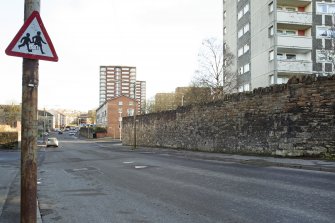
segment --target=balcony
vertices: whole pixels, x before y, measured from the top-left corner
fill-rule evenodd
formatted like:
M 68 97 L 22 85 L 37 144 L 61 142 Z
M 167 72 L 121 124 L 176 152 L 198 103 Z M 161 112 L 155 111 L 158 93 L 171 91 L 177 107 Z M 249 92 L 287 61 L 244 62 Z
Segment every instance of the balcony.
M 278 10 L 277 13 L 277 19 L 278 27 L 285 27 L 291 29 L 300 30 L 304 30 L 312 27 L 312 13 L 304 12 L 298 12 L 282 11 Z
M 286 52 L 297 53 L 306 53 L 312 50 L 312 38 L 310 37 L 302 36 L 282 35 L 278 35 L 277 38 L 277 47 L 281 49 L 285 49 Z
M 277 4 L 282 5 L 292 6 L 297 7 L 305 7 L 311 4 L 312 4 L 312 0 L 293 0 L 295 1 L 289 0 L 277 0 Z
M 283 75 L 302 74 L 311 74 L 312 72 L 312 61 L 300 60 L 277 60 L 277 67 L 278 73 Z

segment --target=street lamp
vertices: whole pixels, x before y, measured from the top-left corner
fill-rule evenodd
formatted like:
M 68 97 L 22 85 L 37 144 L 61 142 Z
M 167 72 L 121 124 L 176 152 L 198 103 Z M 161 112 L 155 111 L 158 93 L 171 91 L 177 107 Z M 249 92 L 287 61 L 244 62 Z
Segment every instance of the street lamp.
M 137 81 L 133 82 L 134 88 L 133 87 L 134 93 L 133 91 L 134 95 L 134 117 L 133 115 L 134 119 L 133 122 L 134 120 L 134 149 L 136 149 L 136 109 L 137 105 L 136 100 L 136 82 Z

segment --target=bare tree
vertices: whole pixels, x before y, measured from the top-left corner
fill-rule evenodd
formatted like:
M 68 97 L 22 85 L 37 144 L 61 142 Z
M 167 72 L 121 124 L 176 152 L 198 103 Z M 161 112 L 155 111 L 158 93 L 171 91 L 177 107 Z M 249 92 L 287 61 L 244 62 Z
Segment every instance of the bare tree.
M 223 47 L 222 42 L 214 38 L 210 38 L 203 41 L 202 46 L 198 55 L 199 69 L 195 73 L 194 77 L 192 81 L 192 85 L 196 87 L 207 87 L 211 89 L 212 97 L 214 100 L 228 93 L 232 93 L 236 88 L 236 72 L 231 71 L 231 67 L 233 63 L 234 55 L 230 52 L 228 48 L 225 49 L 223 55 Z

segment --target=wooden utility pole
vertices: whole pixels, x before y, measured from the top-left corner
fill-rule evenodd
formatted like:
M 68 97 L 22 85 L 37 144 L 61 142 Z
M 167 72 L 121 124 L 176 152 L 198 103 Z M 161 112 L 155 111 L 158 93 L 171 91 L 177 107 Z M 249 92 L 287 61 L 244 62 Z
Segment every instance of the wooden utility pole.
M 23 58 L 23 65 L 22 88 L 22 117 L 21 160 L 21 213 L 20 217 L 21 223 L 36 223 L 37 199 L 37 127 L 38 123 L 37 118 L 38 91 L 39 75 L 39 60 L 27 59 Z M 33 11 L 40 11 L 40 0 L 25 0 L 24 13 L 24 22 L 31 15 Z

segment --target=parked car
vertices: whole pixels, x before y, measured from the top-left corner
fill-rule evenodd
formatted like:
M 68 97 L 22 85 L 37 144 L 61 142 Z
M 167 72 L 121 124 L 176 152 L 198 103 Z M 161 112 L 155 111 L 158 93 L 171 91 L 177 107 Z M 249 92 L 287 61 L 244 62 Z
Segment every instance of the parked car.
M 53 147 L 58 147 L 59 145 L 57 138 L 48 138 L 47 142 L 46 147 L 55 146 Z

